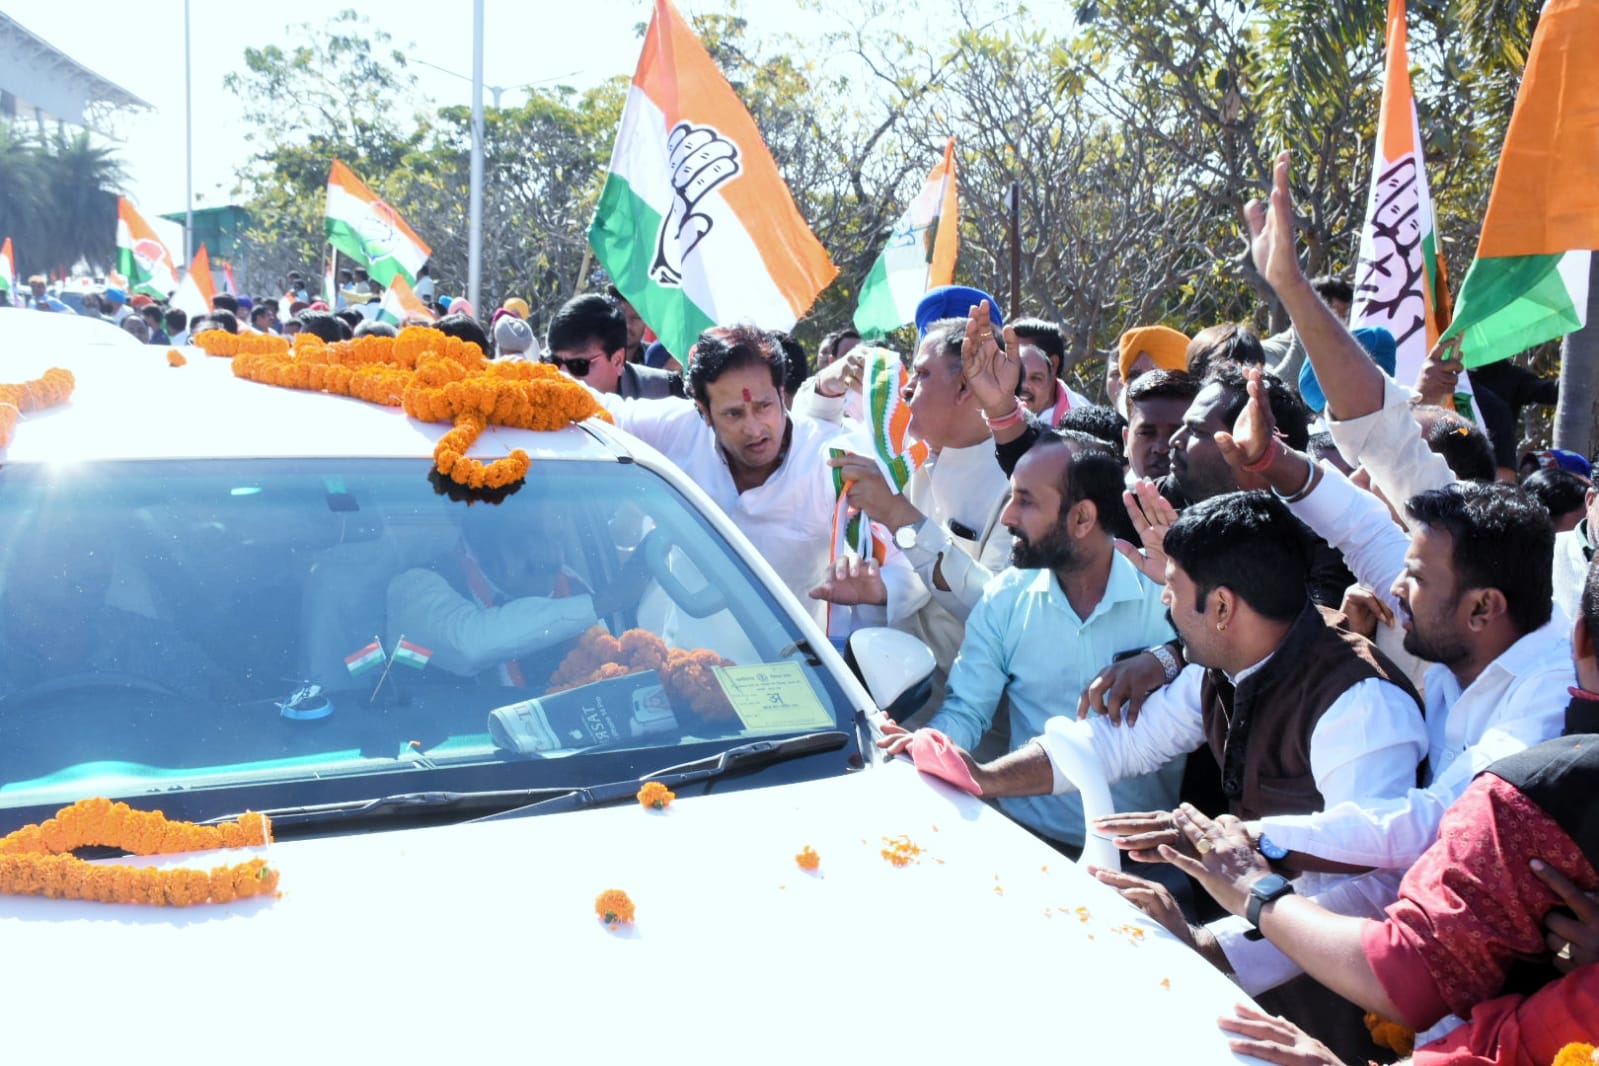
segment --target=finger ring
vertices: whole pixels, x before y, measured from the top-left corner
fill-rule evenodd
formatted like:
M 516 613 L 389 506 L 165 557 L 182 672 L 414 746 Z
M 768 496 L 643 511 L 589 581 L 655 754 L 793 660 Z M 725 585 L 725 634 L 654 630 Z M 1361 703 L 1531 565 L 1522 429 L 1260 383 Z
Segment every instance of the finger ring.
M 1213 843 L 1206 837 L 1201 837 L 1195 844 L 1196 851 L 1202 856 L 1210 852 L 1214 847 Z
M 1555 954 L 1557 958 L 1563 961 L 1571 961 L 1572 957 L 1572 943 L 1567 940 Z

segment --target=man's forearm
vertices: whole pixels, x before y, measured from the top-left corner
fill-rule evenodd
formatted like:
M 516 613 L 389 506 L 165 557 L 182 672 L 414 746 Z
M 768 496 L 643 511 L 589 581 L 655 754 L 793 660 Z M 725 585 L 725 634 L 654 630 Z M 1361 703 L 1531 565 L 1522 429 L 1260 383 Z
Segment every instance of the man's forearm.
M 1327 411 L 1333 417 L 1347 420 L 1370 414 L 1383 406 L 1383 374 L 1346 327 L 1302 277 L 1277 292 L 1314 369 L 1327 401 Z
M 972 774 L 982 788 L 985 797 L 1049 795 L 1053 791 L 1054 775 L 1050 761 L 1044 750 L 1035 743 L 1029 743 L 988 763 L 979 765 Z
M 1349 917 L 1328 911 L 1313 901 L 1296 895 L 1289 895 L 1267 905 L 1262 912 L 1260 929 L 1270 941 L 1312 977 L 1343 997 L 1386 1018 L 1403 1019 L 1401 1012 L 1388 995 L 1366 957 L 1362 943 L 1362 932 L 1369 919 Z

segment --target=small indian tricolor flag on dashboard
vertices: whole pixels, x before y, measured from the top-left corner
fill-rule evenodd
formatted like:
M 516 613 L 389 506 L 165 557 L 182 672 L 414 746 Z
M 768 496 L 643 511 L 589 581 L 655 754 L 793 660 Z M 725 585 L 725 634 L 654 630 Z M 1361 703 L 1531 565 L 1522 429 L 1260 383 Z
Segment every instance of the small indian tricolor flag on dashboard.
M 345 664 L 352 676 L 357 676 L 384 664 L 386 657 L 380 643 L 375 639 L 371 643 L 345 658 Z
M 393 656 L 393 662 L 416 669 L 423 669 L 432 656 L 431 650 L 420 646 L 406 640 L 402 637 L 399 641 Z

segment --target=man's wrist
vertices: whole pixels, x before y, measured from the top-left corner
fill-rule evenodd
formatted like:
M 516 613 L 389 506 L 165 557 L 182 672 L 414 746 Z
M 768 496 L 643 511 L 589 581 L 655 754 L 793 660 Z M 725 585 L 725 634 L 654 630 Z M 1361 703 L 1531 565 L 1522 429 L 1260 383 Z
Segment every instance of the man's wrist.
M 884 523 L 891 531 L 897 531 L 908 526 L 912 526 L 922 522 L 925 516 L 901 494 L 896 494 Z

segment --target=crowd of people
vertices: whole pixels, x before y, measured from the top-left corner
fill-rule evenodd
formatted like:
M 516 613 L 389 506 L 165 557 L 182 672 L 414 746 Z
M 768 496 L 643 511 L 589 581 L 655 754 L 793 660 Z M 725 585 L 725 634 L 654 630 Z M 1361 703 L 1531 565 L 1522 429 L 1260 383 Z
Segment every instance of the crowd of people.
M 1127 330 L 1107 368 L 1104 405 L 1067 386 L 1063 330 L 1037 317 L 1006 323 L 985 293 L 945 286 L 922 299 L 902 402 L 927 457 L 900 486 L 858 442 L 874 415 L 861 398 L 874 347 L 851 329 L 824 338 L 813 369 L 795 338 L 742 324 L 709 328 L 679 363 L 616 290 L 570 299 L 536 338 L 525 301 L 509 299 L 484 322 L 465 300 L 437 299 L 436 327 L 499 358 L 544 359 L 593 389 L 620 427 L 654 446 L 700 484 L 822 623 L 829 605 L 849 609 L 852 625 L 889 624 L 920 636 L 937 661 L 933 695 L 921 709 L 881 726 L 883 748 L 980 797 L 1068 856 L 1080 855 L 1091 834 L 1109 837 L 1135 864 L 1096 874 L 1226 973 L 1264 1007 L 1222 1021 L 1237 1049 L 1277 1063 L 1360 1063 L 1386 1054 L 1371 1041 L 1375 1019 L 1413 1032 L 1416 1063 L 1550 1063 L 1564 1043 L 1599 1040 L 1599 830 L 1591 811 L 1599 772 L 1599 571 L 1592 566 L 1599 507 L 1587 459 L 1551 449 L 1516 458 L 1519 409 L 1553 401 L 1553 386 L 1508 363 L 1473 372 L 1470 409 L 1455 398 L 1459 361 L 1434 352 L 1415 383 L 1394 381 L 1394 337 L 1381 329 L 1348 330 L 1349 285 L 1303 275 L 1296 253 L 1285 155 L 1269 200 L 1248 210 L 1253 263 L 1290 316 L 1291 329 L 1264 339 L 1244 324 L 1214 324 L 1191 337 L 1158 323 Z M 329 340 L 394 330 L 375 318 L 376 283 L 352 270 L 334 306 L 307 299 L 294 276 L 283 300 L 219 296 L 203 320 L 107 291 L 98 312 L 154 343 L 179 344 L 201 329 L 315 334 Z M 876 535 L 866 557 L 835 552 L 836 483 Z M 1085 751 L 1111 784 L 1116 815 L 1088 826 L 1077 791 Z M 434 307 L 431 278 L 416 293 Z

